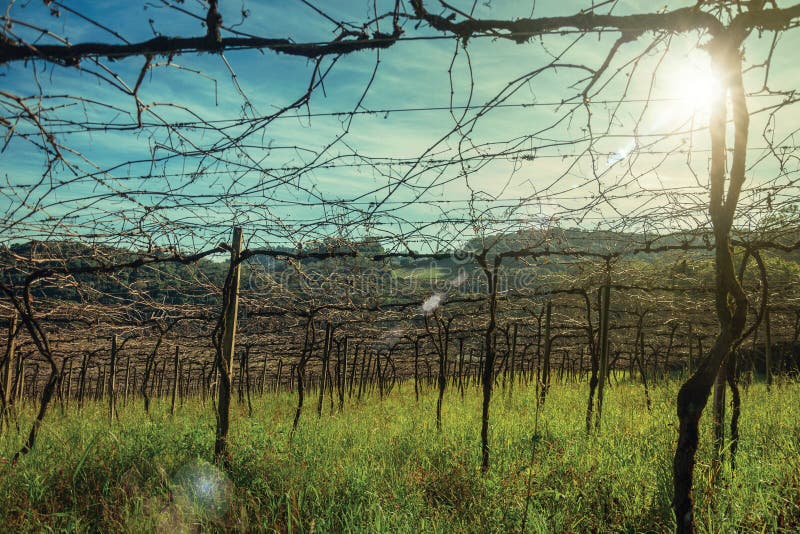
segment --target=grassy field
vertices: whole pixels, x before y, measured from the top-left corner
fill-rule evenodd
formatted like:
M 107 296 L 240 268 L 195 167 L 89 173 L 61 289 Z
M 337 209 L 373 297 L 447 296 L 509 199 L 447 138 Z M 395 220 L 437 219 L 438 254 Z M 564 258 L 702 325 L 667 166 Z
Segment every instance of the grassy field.
M 652 413 L 646 411 L 641 386 L 623 383 L 608 389 L 602 431 L 589 437 L 584 430 L 586 385 L 555 385 L 537 417 L 534 392 L 518 387 L 510 400 L 498 389 L 492 407 L 493 468 L 485 477 L 479 471 L 479 402 L 477 390 L 468 391 L 466 402 L 452 389 L 445 398 L 442 434 L 436 432 L 434 422 L 435 394 L 427 392 L 416 405 L 409 384 L 380 403 L 376 397 L 346 407 L 344 413 L 318 419 L 313 407 L 306 410 L 297 433 L 288 441 L 294 400 L 289 394 L 254 399 L 254 417 L 247 418 L 245 406 L 234 405 L 232 436 L 233 466 L 226 475 L 210 465 L 215 423 L 210 406 L 191 400 L 171 418 L 167 402 L 157 403 L 149 418 L 138 402 L 121 410 L 120 422 L 109 427 L 105 404 L 49 414 L 36 449 L 13 467 L 7 462 L 0 466 L 0 531 L 129 531 L 133 532 L 260 531 L 297 532 L 508 532 L 524 530 L 534 532 L 664 532 L 673 529 L 671 509 L 671 458 L 676 432 L 674 405 L 677 382 L 655 386 Z M 696 477 L 698 528 L 703 532 L 797 532 L 800 524 L 800 383 L 766 388 L 756 384 L 743 392 L 742 434 L 736 474 L 726 471 L 717 489 L 710 487 L 710 417 L 706 414 Z M 0 438 L 0 457 L 9 459 L 24 437 L 13 428 Z M 33 407 L 20 416 L 20 429 L 27 430 Z

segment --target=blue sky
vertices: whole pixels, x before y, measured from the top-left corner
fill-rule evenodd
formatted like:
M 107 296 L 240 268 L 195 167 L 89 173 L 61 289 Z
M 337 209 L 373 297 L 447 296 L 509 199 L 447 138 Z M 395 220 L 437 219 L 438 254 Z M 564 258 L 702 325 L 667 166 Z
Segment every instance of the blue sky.
M 706 112 L 692 86 L 708 72 L 703 53 L 697 51 L 698 35 L 674 36 L 632 63 L 654 39 L 651 34 L 625 46 L 595 89 L 602 89 L 588 108 L 576 103 L 558 104 L 577 95 L 586 70 L 566 66 L 514 82 L 552 62 L 598 68 L 617 35 L 546 35 L 525 45 L 485 38 L 460 46 L 452 40 L 403 41 L 379 53 L 368 51 L 340 57 L 308 106 L 255 129 L 235 122 L 267 116 L 302 95 L 312 71 L 312 62 L 267 51 L 227 51 L 224 55 L 192 54 L 157 59 L 140 86 L 144 128 L 136 128 L 136 106 L 133 97 L 86 72 L 37 63 L 7 65 L 0 69 L 2 89 L 19 96 L 68 95 L 29 101 L 29 106 L 59 106 L 43 113 L 51 120 L 86 121 L 127 127 L 116 131 L 87 131 L 51 121 L 72 168 L 57 167 L 38 187 L 46 161 L 38 147 L 15 135 L 0 156 L 5 182 L 0 190 L 0 210 L 7 214 L 4 241 L 25 235 L 62 237 L 93 234 L 131 246 L 176 244 L 189 251 L 223 240 L 233 223 L 244 224 L 252 247 L 307 241 L 331 235 L 388 237 L 399 233 L 409 245 L 425 251 L 485 233 L 560 224 L 565 226 L 667 229 L 705 223 L 707 151 Z M 265 37 L 290 37 L 297 42 L 323 42 L 335 36 L 335 26 L 299 1 L 220 2 L 225 24 L 237 23 L 243 6 L 251 15 L 236 29 Z M 107 2 L 67 3 L 133 42 L 153 37 L 153 30 L 166 35 L 202 35 L 200 21 L 155 2 Z M 753 116 L 750 184 L 783 184 L 787 203 L 796 197 L 797 158 L 786 158 L 781 178 L 777 155 L 764 156 L 766 112 Z M 119 40 L 64 10 L 58 18 L 50 16 L 41 1 L 12 5 L 10 17 L 40 26 L 73 42 Z M 772 90 L 796 88 L 792 51 L 797 44 L 796 31 L 788 31 L 777 47 L 769 85 Z M 142 67 L 143 57 L 85 66 L 132 88 Z M 334 20 L 361 21 L 371 16 L 371 1 L 318 2 Z M 476 3 L 476 16 L 498 18 L 530 16 L 531 2 Z M 773 118 L 771 133 L 780 144 L 793 145 L 794 109 Z M 537 2 L 534 17 L 574 13 L 587 2 Z M 749 39 L 745 57 L 752 64 L 762 61 L 771 35 Z M 242 142 L 209 158 L 194 154 L 247 132 Z M 355 110 L 379 58 L 377 73 L 345 135 L 345 118 L 332 114 Z M 651 2 L 618 2 L 614 14 L 648 11 Z M 406 37 L 439 35 L 428 28 L 405 24 Z M 488 113 L 463 107 L 489 103 L 500 95 L 510 95 Z M 758 94 L 750 99 L 751 111 L 779 100 Z M 754 70 L 747 78 L 748 90 L 758 89 L 764 71 Z M 203 17 L 202 4 L 194 0 L 180 6 Z M 386 201 L 372 218 L 363 218 L 371 202 Z M 27 39 L 49 40 L 19 26 L 14 29 Z M 452 131 L 463 112 L 470 128 Z M 202 129 L 185 126 L 200 121 L 214 127 Z M 377 11 L 387 11 L 394 2 L 382 2 Z M 624 103 L 615 105 L 628 84 Z M 671 8 L 694 3 L 669 2 Z

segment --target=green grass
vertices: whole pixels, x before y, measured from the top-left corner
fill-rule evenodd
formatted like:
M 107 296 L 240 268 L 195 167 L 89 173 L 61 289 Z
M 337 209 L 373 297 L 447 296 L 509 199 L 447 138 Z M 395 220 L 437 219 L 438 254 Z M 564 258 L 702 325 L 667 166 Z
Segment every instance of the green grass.
M 533 392 L 519 386 L 510 400 L 498 389 L 492 405 L 492 470 L 485 476 L 479 472 L 479 394 L 472 389 L 463 403 L 454 389 L 445 398 L 442 435 L 436 433 L 434 423 L 435 394 L 429 392 L 415 405 L 409 384 L 382 401 L 372 398 L 345 407 L 344 414 L 317 418 L 314 408 L 306 410 L 291 444 L 288 439 L 295 398 L 288 394 L 254 399 L 254 416 L 248 419 L 245 407 L 234 404 L 231 444 L 233 460 L 230 472 L 224 475 L 210 465 L 215 423 L 210 407 L 194 399 L 170 418 L 167 402 L 157 403 L 150 417 L 145 415 L 139 401 L 121 410 L 119 424 L 108 426 L 104 404 L 49 414 L 35 450 L 14 466 L 0 464 L 0 531 L 164 531 L 172 533 L 198 531 L 369 532 L 519 532 L 528 499 L 527 532 L 664 532 L 673 529 L 671 509 L 671 459 L 676 435 L 675 400 L 678 383 L 658 384 L 653 390 L 653 412 L 646 412 L 642 387 L 624 382 L 607 390 L 602 431 L 590 437 L 584 433 L 587 384 L 554 386 L 538 419 L 538 433 L 534 436 L 535 401 Z M 759 384 L 743 392 L 742 434 L 736 474 L 726 472 L 717 488 L 710 487 L 710 423 L 706 413 L 696 475 L 697 522 L 700 532 L 790 532 L 800 527 L 800 384 L 789 384 L 767 391 Z M 0 437 L 0 457 L 9 458 L 22 442 L 33 412 L 31 406 L 20 416 L 21 433 L 13 429 Z M 536 443 L 531 464 L 531 442 Z

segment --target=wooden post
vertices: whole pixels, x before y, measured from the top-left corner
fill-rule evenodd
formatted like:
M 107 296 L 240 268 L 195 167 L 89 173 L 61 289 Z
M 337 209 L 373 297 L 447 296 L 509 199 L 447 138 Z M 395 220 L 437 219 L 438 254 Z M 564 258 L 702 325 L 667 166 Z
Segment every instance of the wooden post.
M 332 329 L 330 323 L 326 323 L 325 337 L 323 346 L 321 375 L 320 376 L 320 385 L 318 394 L 317 411 L 318 417 L 320 417 L 322 412 L 324 396 L 327 382 L 327 378 L 329 363 L 330 346 L 332 341 Z
M 647 379 L 647 369 L 645 355 L 645 338 L 643 326 L 640 326 L 639 333 L 639 356 L 638 360 L 641 378 L 643 384 L 647 409 L 650 411 L 652 406 Z
M 693 357 L 693 330 L 692 323 L 689 323 L 688 346 L 688 375 L 692 376 L 693 370 L 693 363 L 694 358 Z
M 610 293 L 610 287 L 608 284 L 601 287 L 600 326 L 600 336 L 599 340 L 600 358 L 600 366 L 598 379 L 597 404 L 595 427 L 599 429 L 601 422 L 605 383 L 606 383 L 609 371 L 608 367 L 609 345 L 608 341 L 609 319 Z
M 72 390 L 72 381 L 73 361 L 71 357 L 68 361 L 68 365 L 67 380 L 66 389 L 65 402 L 67 407 L 69 406 L 70 398 Z
M 485 347 L 481 344 L 479 359 L 478 372 L 476 376 L 475 385 L 481 385 L 483 379 Z
M 16 404 L 21 405 L 23 401 L 24 397 L 25 383 L 25 366 L 23 358 L 18 358 L 16 385 Z
M 697 341 L 698 345 L 697 350 L 698 348 L 697 356 L 698 354 L 698 358 L 702 358 L 704 353 L 703 346 L 703 339 L 701 335 L 698 335 Z
M 530 380 L 533 381 L 534 377 L 534 370 L 535 372 L 535 384 L 539 385 L 541 378 L 542 334 L 542 318 L 545 312 L 545 308 L 541 308 L 543 309 L 537 317 L 537 334 L 536 361 L 535 366 L 531 366 Z
M 770 311 L 770 307 L 766 305 L 764 318 L 765 336 L 765 375 L 767 390 L 768 392 L 770 390 L 772 383 L 772 356 L 771 345 L 772 338 L 771 334 Z
M 246 352 L 247 348 L 245 346 L 245 352 L 241 352 L 239 359 L 239 373 L 237 393 L 238 393 L 238 401 L 240 404 L 244 402 L 245 368 L 246 364 L 245 362 L 246 356 Z
M 347 362 L 348 338 L 346 335 L 343 340 L 341 350 L 337 357 L 337 367 L 338 371 L 337 375 L 338 389 L 338 411 L 342 413 L 344 402 L 347 371 Z
M 714 383 L 712 398 L 714 446 L 712 461 L 711 478 L 712 482 L 716 482 L 721 468 L 724 456 L 725 438 L 725 402 L 727 381 L 729 369 L 728 366 L 728 358 L 725 358 L 717 373 Z
M 210 376 L 209 383 L 208 387 L 212 403 L 216 403 L 217 394 L 219 387 L 218 385 L 219 381 L 217 376 L 218 372 L 218 367 L 215 360 L 215 362 L 210 371 Z
M 544 339 L 544 353 L 541 378 L 539 402 L 544 403 L 549 389 L 550 381 L 550 369 L 551 363 L 550 359 L 551 351 L 551 320 L 552 302 L 548 301 L 546 305 L 545 316 Z
M 111 342 L 111 353 L 108 376 L 108 386 L 107 386 L 109 398 L 109 422 L 112 422 L 119 415 L 116 413 L 115 402 L 115 382 L 117 357 L 118 337 L 116 334 L 112 336 Z
M 86 384 L 88 368 L 89 360 L 90 356 L 89 353 L 85 353 L 82 361 L 80 374 L 79 381 L 78 400 L 78 404 L 79 408 L 83 407 L 84 398 L 86 389 Z
M 508 392 L 509 398 L 511 398 L 513 394 L 514 383 L 516 376 L 517 371 L 515 367 L 516 354 L 517 350 L 517 346 L 518 324 L 514 323 L 513 327 L 512 342 L 510 353 L 510 374 L 511 380 L 510 380 Z M 463 386 L 462 388 L 462 399 L 463 397 Z M 463 360 L 463 351 L 462 353 L 462 362 Z
M 182 387 L 179 388 L 180 406 L 183 407 L 185 399 L 191 395 L 193 384 L 192 378 L 193 374 L 193 366 L 191 362 L 185 367 L 182 361 L 180 364 L 181 380 Z
M 457 382 L 462 402 L 465 398 L 464 376 L 463 378 L 464 370 L 464 362 L 465 358 L 464 351 L 464 338 L 459 336 L 459 356 L 457 372 Z M 512 381 L 513 379 L 513 372 L 512 374 Z
M 245 389 L 248 407 L 248 413 L 251 418 L 253 413 L 251 398 L 251 388 L 250 369 L 249 365 L 250 357 L 250 351 L 251 347 L 249 345 L 245 347 L 243 358 L 244 371 Z
M 166 370 L 167 361 L 166 358 L 161 368 L 161 371 L 157 373 L 158 379 L 156 391 L 156 397 L 160 399 L 160 398 L 164 396 L 164 381 Z
M 358 368 L 358 358 L 360 343 L 356 342 L 355 346 L 353 359 L 350 368 L 350 373 L 348 389 L 348 398 L 352 399 L 353 391 L 355 382 L 356 372 Z
M 117 412 L 116 403 L 117 401 L 115 388 L 117 379 L 117 348 L 119 344 L 119 340 L 116 334 L 111 339 L 111 360 L 108 365 L 108 418 L 109 422 L 113 421 L 115 417 L 119 420 L 119 415 Z
M 130 378 L 130 372 L 131 358 L 129 353 L 126 359 L 126 367 L 124 387 L 123 398 L 123 404 L 127 406 Z
M 383 378 L 385 370 L 381 366 L 381 361 L 380 359 L 381 353 L 379 350 L 375 355 L 375 366 L 373 369 L 375 377 L 376 375 L 379 394 L 379 399 L 383 399 L 384 393 L 384 380 Z M 440 370 L 440 374 L 444 375 Z
M 334 383 L 329 364 L 327 374 L 328 389 L 329 401 L 329 407 L 330 409 L 329 414 L 332 416 L 334 413 Z M 331 346 L 333 343 L 333 339 L 331 339 Z M 338 366 L 338 359 L 337 364 Z M 332 353 L 332 347 L 331 350 Z
M 242 227 L 234 227 L 233 232 L 233 241 L 231 249 L 230 267 L 223 298 L 221 345 L 217 351 L 216 366 L 219 376 L 219 387 L 218 412 L 215 445 L 215 458 L 227 464 L 227 443 L 229 424 L 232 377 L 238 307 L 238 297 L 240 281 L 240 259 L 242 243 Z
M 38 364 L 35 364 L 32 376 L 30 381 L 30 385 L 28 393 L 30 397 L 35 398 L 37 395 L 38 376 L 40 368 Z
M 175 412 L 176 399 L 178 387 L 179 379 L 179 372 L 180 362 L 179 355 L 180 347 L 176 344 L 174 354 L 174 366 L 173 379 L 171 399 L 171 403 L 170 414 L 174 416 Z
M 414 382 L 415 400 L 418 404 L 419 400 L 419 337 L 416 337 L 414 343 Z
M 263 397 L 265 384 L 267 368 L 267 362 L 268 358 L 265 353 L 264 362 L 262 368 L 259 384 L 259 395 Z
M 105 395 L 106 385 L 106 381 L 105 366 L 101 364 L 98 364 L 97 369 L 98 370 L 97 379 L 95 387 L 95 400 L 99 401 L 103 399 Z
M 3 406 L 2 404 L 3 413 L 0 413 L 0 429 L 2 429 L 3 421 L 6 417 L 8 411 L 13 401 L 12 392 L 12 376 L 15 354 L 15 342 L 18 318 L 16 310 L 9 319 L 7 343 L 6 348 L 4 373 L 2 385 L 3 387 Z
M 205 404 L 206 399 L 208 390 L 210 386 L 210 371 L 208 374 L 206 371 L 208 364 L 204 362 L 200 369 L 200 375 L 198 378 L 200 393 L 201 402 Z
M 153 365 L 153 369 L 149 383 L 149 396 L 151 400 L 156 399 L 157 400 L 160 394 L 160 386 L 159 380 L 163 377 L 163 373 L 159 372 L 159 363 L 154 361 Z
M 371 360 L 367 361 L 367 349 L 365 346 L 362 356 L 360 372 L 358 389 L 357 394 L 357 401 L 361 401 L 362 393 L 364 387 L 365 379 L 365 374 L 368 374 L 368 367 Z
M 133 369 L 132 385 L 131 383 L 132 390 L 134 395 L 137 390 L 138 373 L 136 368 Z
M 6 352 L 3 382 L 3 407 L 6 408 L 11 404 L 11 376 L 13 371 L 15 351 L 16 351 L 17 315 L 15 312 L 8 321 L 8 338 L 6 342 Z

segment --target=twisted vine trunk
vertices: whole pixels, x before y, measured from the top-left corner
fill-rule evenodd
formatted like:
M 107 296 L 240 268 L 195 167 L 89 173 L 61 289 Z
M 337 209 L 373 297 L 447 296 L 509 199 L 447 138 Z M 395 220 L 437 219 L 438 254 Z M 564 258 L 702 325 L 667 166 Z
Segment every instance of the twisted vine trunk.
M 489 468 L 490 449 L 488 438 L 489 412 L 494 378 L 495 348 L 493 342 L 496 326 L 497 288 L 497 273 L 502 259 L 499 255 L 495 257 L 493 268 L 488 267 L 485 252 L 477 259 L 487 279 L 489 302 L 489 320 L 485 332 L 484 340 L 485 350 L 485 360 L 482 372 L 482 387 L 483 391 L 481 429 L 481 444 L 482 456 L 481 471 L 486 472 Z
M 331 387 L 328 378 L 329 363 L 332 340 L 332 329 L 330 323 L 326 323 L 323 351 L 321 358 L 322 366 L 320 374 L 320 385 L 318 393 L 317 408 L 317 416 L 321 418 L 326 387 Z
M 587 292 L 582 291 L 586 307 L 587 325 L 587 334 L 591 363 L 591 373 L 589 383 L 589 393 L 586 416 L 586 431 L 588 435 L 591 431 L 595 393 L 597 388 L 598 380 L 599 362 L 594 334 L 594 328 L 592 324 L 591 311 L 591 302 Z M 581 373 L 583 373 L 583 366 L 581 363 Z
M 240 258 L 242 242 L 242 231 L 240 227 L 234 227 L 230 266 L 223 293 L 223 307 L 216 353 L 216 366 L 219 377 L 219 384 L 217 414 L 217 423 L 214 452 L 217 461 L 228 467 L 229 463 L 228 438 L 230 409 L 232 386 L 233 363 L 238 307 L 238 295 L 240 280 Z
M 449 350 L 450 322 L 445 323 L 434 311 L 434 319 L 436 323 L 437 330 L 435 335 L 430 329 L 428 317 L 426 316 L 425 321 L 426 329 L 433 343 L 439 359 L 439 365 L 437 379 L 437 385 L 438 391 L 436 409 L 436 430 L 441 433 L 442 425 L 442 412 L 443 400 L 447 383 L 448 356 Z
M 545 310 L 544 349 L 544 357 L 542 366 L 540 387 L 538 401 L 540 404 L 544 404 L 549 390 L 550 382 L 550 373 L 551 361 L 550 361 L 552 342 L 551 335 L 551 319 L 552 303 L 548 300 Z
M 11 288 L 0 282 L 0 289 L 9 299 L 14 307 L 16 314 L 21 320 L 40 355 L 45 359 L 50 371 L 42 393 L 38 412 L 33 422 L 27 438 L 22 448 L 13 455 L 12 464 L 16 464 L 20 457 L 31 451 L 35 444 L 37 435 L 45 416 L 51 400 L 56 389 L 61 372 L 55 360 L 46 332 L 35 317 L 31 305 L 30 286 L 26 284 L 22 300 L 16 296 Z M 24 379 L 24 375 L 20 372 L 19 379 Z M 21 358 L 17 360 L 22 364 L 23 360 Z M 25 386 L 23 381 L 20 385 Z
M 297 429 L 302 412 L 304 401 L 304 390 L 305 368 L 306 362 L 313 349 L 315 334 L 313 313 L 310 313 L 305 327 L 305 335 L 304 342 L 300 357 L 295 367 L 295 371 L 297 382 L 297 390 L 298 400 L 290 436 L 291 437 Z
M 744 330 L 747 310 L 747 298 L 735 273 L 730 233 L 741 188 L 745 178 L 745 161 L 749 120 L 743 88 L 739 47 L 746 33 L 742 29 L 731 28 L 714 38 L 709 48 L 715 73 L 720 81 L 720 88 L 714 96 L 710 127 L 712 150 L 710 174 L 710 195 L 709 212 L 713 228 L 715 244 L 715 303 L 720 329 L 707 357 L 702 360 L 697 370 L 682 386 L 678 394 L 677 411 L 679 422 L 679 434 L 673 464 L 674 489 L 673 508 L 675 513 L 678 533 L 695 533 L 692 489 L 695 457 L 699 441 L 699 421 L 720 368 Z M 726 158 L 726 98 L 729 92 L 734 116 L 734 144 L 727 193 L 724 195 Z
M 599 430 L 601 424 L 605 385 L 608 381 L 609 365 L 609 319 L 610 297 L 610 280 L 606 279 L 606 284 L 599 289 L 600 304 L 599 302 L 600 317 L 600 321 L 598 337 L 599 363 L 599 372 L 596 397 L 595 429 Z
M 142 395 L 145 412 L 149 414 L 150 402 L 150 394 L 147 389 L 155 379 L 153 375 L 153 381 L 150 380 L 151 374 L 154 374 L 156 364 L 155 361 L 160 347 L 169 328 L 165 329 L 159 327 L 159 334 L 154 347 L 147 359 L 140 387 L 140 394 Z M 81 387 L 83 390 L 83 383 L 86 370 L 86 365 L 85 363 L 81 383 Z M 81 403 L 83 394 L 81 391 Z

